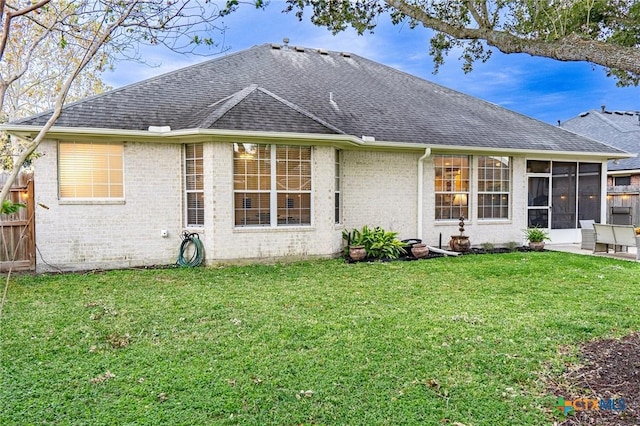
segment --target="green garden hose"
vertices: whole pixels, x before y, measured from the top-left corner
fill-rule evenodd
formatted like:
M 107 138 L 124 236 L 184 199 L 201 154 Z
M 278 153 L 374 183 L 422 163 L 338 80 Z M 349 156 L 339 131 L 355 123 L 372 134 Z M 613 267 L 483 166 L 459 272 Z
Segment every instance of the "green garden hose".
M 199 237 L 199 234 L 195 233 L 184 232 L 182 242 L 180 246 L 179 254 L 177 262 L 178 265 L 184 267 L 194 267 L 199 266 L 202 264 L 204 257 L 204 248 L 202 242 Z M 191 252 L 191 255 L 188 260 L 185 256 L 187 252 Z

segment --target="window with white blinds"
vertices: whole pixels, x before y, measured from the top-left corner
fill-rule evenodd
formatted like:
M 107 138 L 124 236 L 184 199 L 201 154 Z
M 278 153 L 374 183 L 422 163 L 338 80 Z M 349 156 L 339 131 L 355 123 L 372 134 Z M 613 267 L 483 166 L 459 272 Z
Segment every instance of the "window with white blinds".
M 123 163 L 123 143 L 67 142 L 60 142 L 58 155 L 59 165 L 59 199 L 98 200 L 115 200 L 124 198 Z
M 244 143 L 234 143 L 234 221 L 236 226 L 268 226 L 311 225 L 311 147 L 263 145 Z
M 204 226 L 204 207 L 203 156 L 203 144 L 200 143 L 196 144 L 185 144 L 185 182 L 186 226 Z

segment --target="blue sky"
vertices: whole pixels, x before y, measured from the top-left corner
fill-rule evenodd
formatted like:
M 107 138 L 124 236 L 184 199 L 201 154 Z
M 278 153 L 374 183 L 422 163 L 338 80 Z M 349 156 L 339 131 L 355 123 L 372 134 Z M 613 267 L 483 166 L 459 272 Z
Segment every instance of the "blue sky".
M 431 31 L 421 27 L 412 29 L 407 26 L 393 26 L 387 17 L 381 17 L 374 33 L 360 36 L 350 30 L 333 36 L 329 30 L 311 24 L 307 15 L 300 23 L 293 14 L 281 13 L 285 3 L 273 0 L 266 10 L 256 10 L 249 6 L 241 8 L 219 23 L 226 27 L 224 45 L 229 49 L 223 55 L 265 43 L 281 43 L 284 37 L 289 37 L 290 45 L 351 52 L 450 88 L 482 99 L 551 124 L 569 119 L 585 111 L 605 105 L 610 110 L 640 110 L 640 88 L 617 88 L 613 79 L 607 77 L 602 69 L 586 63 L 561 62 L 522 54 L 505 55 L 495 51 L 487 63 L 477 63 L 471 73 L 463 74 L 457 52 L 452 52 L 438 74 L 433 74 L 433 62 L 428 54 Z M 143 49 L 143 58 L 148 64 L 117 62 L 115 70 L 104 75 L 105 82 L 115 88 L 218 56 L 189 56 L 176 54 L 158 47 Z

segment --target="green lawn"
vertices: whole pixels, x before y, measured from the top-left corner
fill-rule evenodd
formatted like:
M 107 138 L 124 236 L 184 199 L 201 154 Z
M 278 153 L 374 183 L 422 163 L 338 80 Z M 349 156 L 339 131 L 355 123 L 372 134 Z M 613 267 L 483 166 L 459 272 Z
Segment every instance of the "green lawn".
M 174 425 L 213 424 L 332 424 L 367 425 L 386 424 L 543 425 L 561 419 L 553 407 L 556 397 L 547 391 L 543 378 L 560 373 L 568 361 L 575 360 L 577 344 L 597 338 L 625 335 L 640 328 L 640 264 L 601 258 L 547 252 L 468 256 L 408 262 L 347 264 L 334 260 L 270 266 L 263 265 L 200 269 L 138 270 L 85 274 L 13 276 L 0 325 L 0 424 Z

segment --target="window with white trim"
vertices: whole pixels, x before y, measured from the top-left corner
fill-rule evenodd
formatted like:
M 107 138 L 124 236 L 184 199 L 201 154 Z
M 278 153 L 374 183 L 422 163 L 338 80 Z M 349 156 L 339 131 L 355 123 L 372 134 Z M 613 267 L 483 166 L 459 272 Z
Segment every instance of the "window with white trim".
M 511 171 L 511 161 L 510 157 L 491 156 L 478 156 L 478 204 L 477 209 L 478 219 L 509 219 L 510 207 Z
M 626 186 L 631 185 L 631 176 L 614 176 L 614 186 Z
M 66 200 L 124 200 L 123 164 L 123 143 L 70 142 L 59 142 L 58 149 L 59 197 Z
M 268 226 L 311 225 L 311 147 L 280 145 L 267 145 L 243 143 L 234 143 L 234 222 L 236 226 Z
M 197 143 L 193 144 L 185 144 L 184 156 L 185 195 L 186 217 L 186 226 L 204 226 L 204 208 L 203 147 L 203 143 Z
M 469 165 L 470 157 L 457 155 L 434 155 L 435 179 L 434 185 L 435 191 L 435 204 L 436 212 L 435 216 L 436 220 L 455 220 L 462 216 L 468 219 L 469 181 L 470 172 Z

